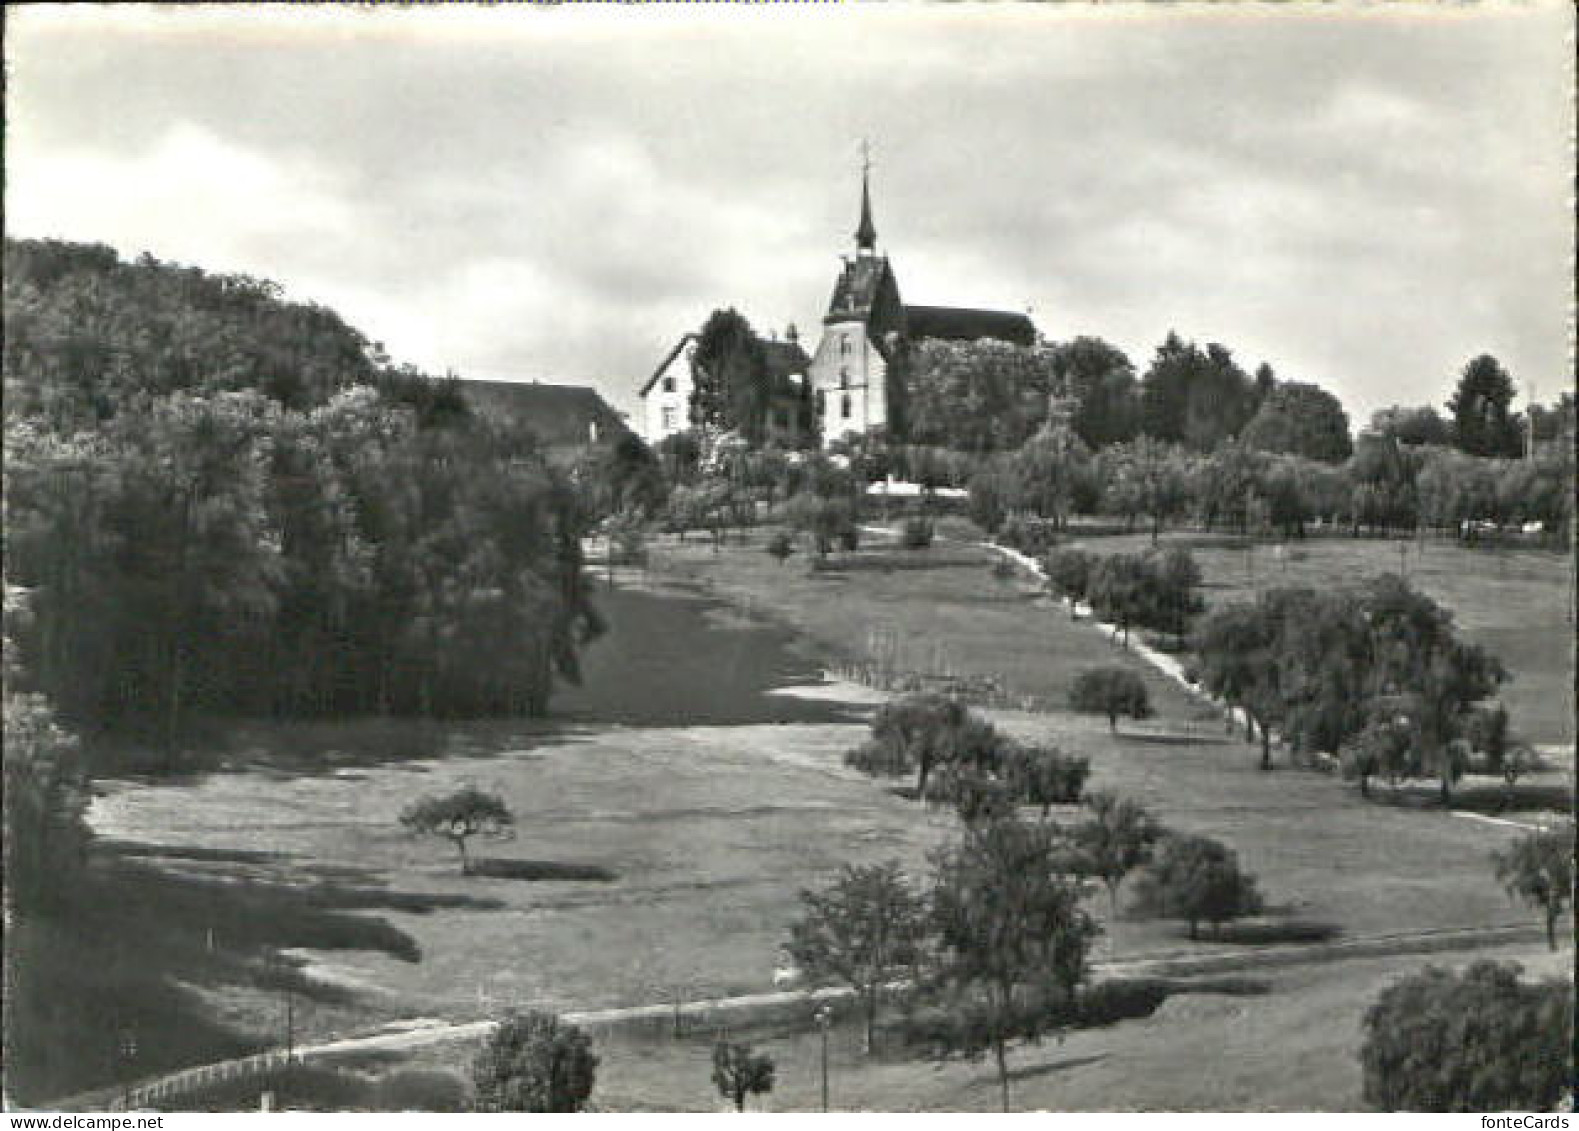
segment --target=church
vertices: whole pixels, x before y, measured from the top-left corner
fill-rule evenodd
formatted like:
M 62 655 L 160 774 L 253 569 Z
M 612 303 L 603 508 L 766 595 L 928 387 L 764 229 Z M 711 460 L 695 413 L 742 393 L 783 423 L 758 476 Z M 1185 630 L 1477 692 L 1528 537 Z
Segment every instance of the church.
M 967 308 L 905 305 L 889 257 L 878 254 L 868 168 L 863 169 L 859 223 L 854 234 L 854 254 L 844 256 L 823 321 L 822 337 L 801 374 L 789 375 L 809 385 L 814 429 L 824 446 L 879 430 L 902 437 L 905 380 L 913 347 L 927 340 L 968 341 L 992 339 L 1029 347 L 1040 339 L 1027 314 Z M 650 444 L 689 426 L 688 399 L 691 384 L 685 347 L 695 336 L 688 334 L 672 349 L 642 389 L 644 435 Z M 794 352 L 805 358 L 797 343 Z

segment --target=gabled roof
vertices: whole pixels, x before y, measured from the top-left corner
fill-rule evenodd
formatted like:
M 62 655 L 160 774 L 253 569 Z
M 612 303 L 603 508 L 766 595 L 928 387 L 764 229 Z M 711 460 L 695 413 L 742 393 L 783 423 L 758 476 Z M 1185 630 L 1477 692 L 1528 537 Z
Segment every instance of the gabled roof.
M 530 429 L 548 447 L 580 446 L 589 443 L 591 432 L 589 425 L 596 424 L 599 441 L 607 441 L 631 430 L 617 413 L 592 387 L 489 380 L 463 380 L 459 382 L 460 391 L 470 407 L 480 415 L 506 419 Z
M 958 341 L 971 341 L 983 338 L 996 339 L 1024 346 L 1035 345 L 1037 332 L 1029 316 L 1019 313 L 979 309 L 925 306 L 906 306 L 905 311 L 908 336 L 912 339 L 938 339 Z
M 693 332 L 684 333 L 674 346 L 668 351 L 647 381 L 643 384 L 638 393 L 638 397 L 645 397 L 651 389 L 688 343 L 694 342 L 697 338 L 697 334 Z

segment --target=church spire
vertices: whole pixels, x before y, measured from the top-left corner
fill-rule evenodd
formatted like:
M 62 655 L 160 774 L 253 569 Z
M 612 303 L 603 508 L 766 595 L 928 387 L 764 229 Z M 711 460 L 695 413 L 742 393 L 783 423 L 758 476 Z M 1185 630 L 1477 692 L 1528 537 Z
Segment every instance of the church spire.
M 870 149 L 868 143 L 863 140 L 862 145 L 863 166 L 861 217 L 855 236 L 858 251 L 869 253 L 874 250 L 876 242 L 876 231 L 872 218 L 869 189 Z

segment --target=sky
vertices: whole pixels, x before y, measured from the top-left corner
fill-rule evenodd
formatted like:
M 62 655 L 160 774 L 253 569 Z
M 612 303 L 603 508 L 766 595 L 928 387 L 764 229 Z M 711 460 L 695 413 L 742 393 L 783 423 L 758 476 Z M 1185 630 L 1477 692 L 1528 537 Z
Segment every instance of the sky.
M 1563 0 L 1521 3 L 1215 5 L 814 4 L 383 8 L 31 5 L 7 8 L 6 232 L 76 240 L 281 282 L 290 297 L 329 304 L 399 361 L 464 376 L 592 384 L 623 411 L 670 346 L 716 307 L 735 306 L 764 334 L 794 323 L 813 339 L 858 218 L 861 139 L 870 139 L 875 223 L 906 302 L 1028 310 L 1049 340 L 1096 334 L 1123 348 L 1142 371 L 1166 333 L 1228 345 L 1247 370 L 1264 360 L 1284 379 L 1316 382 L 1340 396 L 1358 428 L 1378 406 L 1443 402 L 1468 358 L 1489 351 L 1544 402 L 1572 384 L 1574 13 Z

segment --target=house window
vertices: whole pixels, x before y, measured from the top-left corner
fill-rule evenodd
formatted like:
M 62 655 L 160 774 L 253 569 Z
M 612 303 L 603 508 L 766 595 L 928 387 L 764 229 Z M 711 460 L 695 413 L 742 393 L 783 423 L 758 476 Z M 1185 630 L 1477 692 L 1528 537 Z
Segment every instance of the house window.
M 664 432 L 671 432 L 676 430 L 677 419 L 677 411 L 675 407 L 671 406 L 664 406 L 661 411 L 661 427 Z
M 841 356 L 848 356 L 852 350 L 848 336 L 841 336 L 840 341 L 840 348 Z
M 671 375 L 663 378 L 662 383 L 662 392 L 671 393 L 676 390 L 676 379 Z
M 816 413 L 819 417 L 825 415 L 826 411 L 826 395 L 824 390 L 817 390 L 815 397 L 815 409 Z
M 850 396 L 847 394 L 841 397 L 841 418 L 845 419 L 849 419 L 851 415 L 852 404 Z
M 844 391 L 850 387 L 849 372 L 847 368 L 841 368 L 839 380 L 839 388 Z
M 786 413 L 781 409 L 775 411 L 773 418 L 775 428 L 780 431 L 785 431 L 788 427 L 788 419 Z

